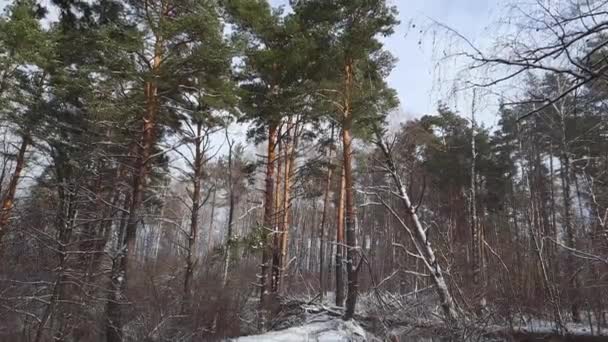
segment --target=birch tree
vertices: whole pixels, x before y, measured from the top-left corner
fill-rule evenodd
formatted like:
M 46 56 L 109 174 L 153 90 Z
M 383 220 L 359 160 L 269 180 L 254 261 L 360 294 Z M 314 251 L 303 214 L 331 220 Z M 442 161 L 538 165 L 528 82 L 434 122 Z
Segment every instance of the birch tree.
M 425 228 L 419 218 L 417 212 L 418 208 L 413 205 L 403 182 L 394 163 L 390 147 L 385 143 L 382 134 L 378 133 L 376 142 L 385 159 L 384 170 L 392 180 L 397 192 L 393 193 L 401 203 L 403 207 L 403 214 L 396 210 L 379 195 L 377 197 L 392 216 L 393 215 L 401 227 L 406 230 L 416 249 L 417 253 L 415 257 L 420 258 L 430 274 L 432 280 L 442 308 L 444 317 L 450 324 L 455 324 L 457 317 L 456 305 L 447 284 L 441 267 L 427 235 L 428 228 Z M 410 219 L 413 226 L 411 229 L 406 222 L 406 218 Z

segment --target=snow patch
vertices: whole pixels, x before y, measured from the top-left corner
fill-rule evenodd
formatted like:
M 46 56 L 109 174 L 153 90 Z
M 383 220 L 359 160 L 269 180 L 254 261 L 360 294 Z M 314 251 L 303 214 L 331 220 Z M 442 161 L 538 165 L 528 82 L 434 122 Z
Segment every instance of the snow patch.
M 344 321 L 340 319 L 323 315 L 310 321 L 309 323 L 279 331 L 269 332 L 265 334 L 241 337 L 231 340 L 237 342 L 281 341 L 288 342 L 308 342 L 312 341 L 325 342 L 362 342 L 367 341 L 367 335 L 364 329 L 357 323 L 353 321 Z
M 556 332 L 556 324 L 555 322 L 539 319 L 527 319 L 524 324 L 518 324 L 514 325 L 513 330 L 521 332 L 540 333 L 550 334 Z M 598 331 L 596 327 L 592 329 L 588 324 L 582 323 L 567 322 L 565 326 L 567 330 L 567 334 L 571 336 L 608 336 L 608 328 L 603 328 Z

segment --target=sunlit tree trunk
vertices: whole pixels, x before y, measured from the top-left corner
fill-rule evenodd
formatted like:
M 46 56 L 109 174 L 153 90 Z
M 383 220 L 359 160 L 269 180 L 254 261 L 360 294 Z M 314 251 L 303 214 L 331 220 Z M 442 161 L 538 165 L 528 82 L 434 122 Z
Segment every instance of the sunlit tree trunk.
M 15 198 L 16 190 L 23 170 L 25 166 L 25 155 L 31 139 L 27 136 L 23 136 L 22 139 L 19 150 L 16 157 L 16 164 L 15 169 L 12 175 L 5 195 L 2 200 L 2 206 L 0 210 L 0 242 L 1 242 L 9 222 Z
M 124 309 L 126 298 L 127 275 L 130 260 L 136 260 L 135 248 L 137 232 L 137 228 L 142 216 L 142 206 L 147 185 L 147 179 L 150 168 L 152 151 L 156 143 L 156 135 L 159 107 L 158 86 L 156 77 L 160 71 L 164 43 L 162 38 L 157 34 L 154 49 L 154 54 L 151 65 L 152 78 L 146 81 L 144 87 L 144 93 L 146 101 L 145 109 L 142 118 L 142 131 L 137 152 L 135 165 L 132 176 L 131 201 L 124 234 L 119 234 L 124 237 L 119 243 L 118 256 L 113 265 L 111 276 L 111 286 L 106 307 L 106 342 L 119 342 L 123 341 Z M 161 17 L 166 14 L 165 4 L 161 10 Z
M 283 167 L 283 151 L 284 145 L 282 127 L 279 127 L 277 134 L 277 139 L 276 143 L 278 150 L 276 153 L 277 158 L 276 163 L 276 170 L 274 192 L 274 209 L 272 241 L 273 247 L 272 253 L 271 290 L 273 293 L 278 291 L 280 272 L 280 268 L 281 234 L 278 232 L 282 231 L 283 220 L 282 218 L 285 214 L 282 209 L 282 198 L 283 192 L 281 188 Z

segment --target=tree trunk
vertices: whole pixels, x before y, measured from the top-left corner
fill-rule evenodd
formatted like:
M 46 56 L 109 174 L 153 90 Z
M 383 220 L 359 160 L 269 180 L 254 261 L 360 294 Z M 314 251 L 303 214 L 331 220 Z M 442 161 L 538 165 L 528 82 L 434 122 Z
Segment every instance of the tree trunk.
M 550 144 L 549 158 L 550 174 L 549 184 L 550 188 L 550 197 L 551 205 L 550 203 L 551 217 L 551 227 L 550 236 L 553 240 L 558 238 L 557 232 L 556 209 L 555 193 L 554 180 L 555 175 L 554 168 L 554 162 L 553 158 L 554 154 L 553 149 L 553 144 Z M 554 244 L 550 244 L 548 248 L 549 252 L 549 259 L 548 266 L 552 271 L 553 275 L 558 275 L 559 273 L 556 260 L 557 253 L 556 252 L 556 247 Z
M 233 226 L 235 206 L 235 196 L 233 180 L 233 168 L 232 153 L 233 149 L 227 133 L 226 137 L 228 140 L 229 147 L 228 156 L 228 173 L 229 197 L 229 207 L 227 228 L 226 239 L 226 247 L 224 264 L 223 281 L 223 287 L 227 286 L 229 269 L 230 265 L 232 244 Z
M 2 201 L 2 205 L 0 213 L 0 242 L 1 242 L 9 222 L 12 209 L 14 205 L 14 201 L 17 187 L 20 179 L 22 171 L 25 165 L 25 156 L 30 139 L 27 135 L 24 135 L 16 158 L 16 166 L 9 183 L 7 191 Z
M 281 288 L 283 274 L 285 270 L 287 254 L 288 233 L 290 217 L 289 213 L 290 209 L 290 202 L 291 200 L 290 195 L 293 159 L 290 157 L 293 152 L 293 142 L 288 142 L 284 154 L 285 163 L 284 168 L 284 176 L 283 191 L 281 209 L 282 215 L 281 222 L 279 226 L 280 230 L 278 236 L 279 240 L 279 261 L 277 269 L 276 285 L 276 289 L 278 292 Z
M 564 225 L 566 236 L 566 245 L 571 248 L 576 248 L 575 241 L 574 230 L 572 226 L 572 201 L 570 191 L 571 186 L 570 181 L 570 161 L 567 152 L 562 153 L 561 175 L 563 196 L 564 216 Z M 577 296 L 579 284 L 578 283 L 578 277 L 574 260 L 572 255 L 569 251 L 566 257 L 567 270 L 565 276 L 569 278 L 570 290 L 571 314 L 574 321 L 577 322 L 580 320 L 580 315 Z
M 538 260 L 540 267 L 542 285 L 545 287 L 547 297 L 552 309 L 557 325 L 558 331 L 563 331 L 564 326 L 561 311 L 560 297 L 555 285 L 555 282 L 550 279 L 550 275 L 547 267 L 548 263 L 542 253 L 544 236 L 540 224 L 536 224 L 536 230 L 534 228 L 539 216 L 541 216 L 540 210 L 536 209 L 541 205 L 537 205 L 539 195 L 533 189 L 530 179 L 531 177 L 529 167 L 525 167 L 522 162 L 521 169 L 522 176 L 525 180 L 525 188 L 529 191 L 530 205 L 529 213 L 527 220 L 527 224 L 529 232 L 531 249 Z M 527 165 L 532 165 L 531 156 L 528 156 L 528 160 Z M 519 152 L 523 153 L 523 146 L 520 141 Z
M 142 206 L 147 185 L 147 179 L 150 167 L 152 151 L 156 142 L 157 117 L 159 109 L 158 86 L 155 76 L 150 80 L 146 81 L 144 89 L 146 101 L 146 108 L 142 117 L 142 132 L 137 152 L 136 161 L 132 177 L 131 202 L 124 237 L 119 243 L 118 256 L 111 274 L 111 287 L 106 307 L 106 336 L 107 342 L 121 342 L 123 338 L 122 328 L 124 323 L 123 310 L 125 300 L 129 260 L 136 260 L 135 247 L 138 225 L 142 218 Z M 159 71 L 163 46 L 162 39 L 157 35 L 151 69 L 153 75 L 157 75 Z
M 113 193 L 110 202 L 110 207 L 107 211 L 106 221 L 102 222 L 99 233 L 100 239 L 99 243 L 96 246 L 96 253 L 92 255 L 88 269 L 88 281 L 92 281 L 95 279 L 95 275 L 102 274 L 102 273 L 95 274 L 94 272 L 99 269 L 101 262 L 102 262 L 107 243 L 111 240 L 110 238 L 115 220 L 120 218 L 119 223 L 122 227 L 123 218 L 126 214 L 122 211 L 129 207 L 128 206 L 130 201 L 128 194 L 125 194 L 121 186 L 118 186 Z M 123 170 L 119 170 L 114 180 L 118 183 Z
M 43 313 L 42 318 L 39 322 L 34 341 L 38 342 L 43 339 L 44 330 L 48 322 L 53 320 L 53 316 L 57 316 L 56 319 L 60 330 L 53 340 L 62 340 L 61 336 L 66 328 L 64 318 L 61 314 L 60 309 L 61 302 L 66 296 L 65 286 L 68 280 L 66 276 L 68 257 L 68 247 L 71 241 L 73 229 L 75 225 L 76 211 L 75 205 L 76 191 L 77 187 L 73 184 L 67 185 L 64 183 L 72 181 L 72 175 L 69 168 L 67 159 L 64 159 L 65 155 L 58 153 L 55 157 L 55 165 L 61 165 L 56 167 L 56 174 L 58 186 L 57 190 L 59 201 L 59 207 L 55 224 L 57 231 L 56 250 L 58 261 L 57 267 L 55 269 L 57 273 L 53 284 L 51 297 Z
M 156 225 L 155 229 L 156 231 L 155 240 L 153 244 L 153 248 L 154 269 L 157 270 L 159 261 L 160 260 L 159 255 L 161 243 L 163 232 L 163 221 L 159 220 Z M 163 185 L 163 189 L 161 195 L 161 205 L 159 215 L 162 219 L 164 217 L 166 205 L 167 194 L 169 186 L 169 182 L 165 182 Z
M 386 158 L 387 168 L 398 190 L 398 197 L 404 208 L 406 215 L 413 221 L 414 228 L 412 232 L 398 214 L 389 206 L 385 205 L 392 215 L 407 232 L 416 248 L 431 276 L 437 294 L 446 320 L 450 324 L 455 323 L 457 315 L 455 304 L 445 280 L 441 266 L 439 264 L 425 230 L 420 221 L 415 208 L 412 204 L 408 194 L 398 174 L 391 155 L 389 149 L 383 141 L 381 136 L 378 136 L 378 145 L 382 151 Z
M 271 291 L 275 294 L 278 290 L 280 273 L 280 254 L 281 246 L 280 248 L 281 241 L 279 231 L 282 231 L 282 226 L 283 222 L 282 215 L 286 214 L 282 210 L 282 206 L 281 199 L 282 195 L 281 186 L 281 178 L 283 157 L 282 154 L 283 148 L 282 127 L 279 127 L 277 134 L 277 142 L 278 152 L 275 152 L 277 157 L 276 166 L 276 172 L 274 192 L 274 209 L 272 243 L 273 244 L 272 257 Z
M 341 173 L 340 189 L 338 203 L 338 209 L 336 229 L 336 255 L 335 259 L 336 277 L 336 305 L 341 307 L 344 303 L 344 285 L 343 262 L 344 240 L 344 211 L 345 189 L 345 172 L 343 167 Z
M 323 300 L 325 293 L 324 273 L 325 253 L 325 243 L 326 237 L 325 230 L 327 211 L 329 203 L 331 187 L 331 183 L 333 170 L 332 161 L 333 144 L 329 146 L 328 157 L 327 161 L 328 165 L 326 182 L 323 205 L 322 213 L 321 218 L 319 238 L 320 238 L 320 254 L 319 258 L 320 262 L 319 269 L 319 278 L 320 294 L 321 300 Z M 331 140 L 333 141 L 334 135 L 334 126 L 332 123 L 331 134 Z
M 354 265 L 357 245 L 356 232 L 356 215 L 354 203 L 354 190 L 352 166 L 352 122 L 353 122 L 351 105 L 352 105 L 353 69 L 352 59 L 345 64 L 345 95 L 342 137 L 343 143 L 343 165 L 345 177 L 345 217 L 347 265 L 347 292 L 346 305 L 344 319 L 347 320 L 351 319 L 354 315 L 358 293 L 358 270 Z
M 4 180 L 6 176 L 7 171 L 9 171 L 12 169 L 12 165 L 13 164 L 9 163 L 10 159 L 7 154 L 3 153 L 2 160 L 2 171 L 0 174 L 0 192 L 1 194 L 3 190 Z M 6 144 L 6 140 L 1 143 Z
M 191 214 L 190 231 L 188 237 L 188 242 L 186 252 L 184 284 L 184 289 L 182 301 L 182 306 L 181 310 L 182 314 L 186 313 L 191 301 L 192 283 L 195 259 L 195 250 L 198 233 L 198 225 L 199 211 L 201 206 L 200 202 L 201 186 L 203 170 L 203 154 L 202 145 L 203 141 L 202 130 L 202 122 L 196 123 L 196 136 L 194 140 L 195 149 L 192 180 L 193 190 L 191 195 L 192 203 Z
M 284 286 L 282 279 L 284 276 L 284 272 L 286 272 L 288 252 L 289 230 L 292 221 L 291 218 L 291 192 L 294 175 L 295 165 L 299 134 L 299 125 L 290 123 L 290 127 L 287 133 L 293 134 L 289 140 L 285 150 L 285 177 L 283 193 L 283 205 L 282 210 L 283 216 L 283 220 L 280 226 L 281 230 L 280 253 L 279 276 L 277 280 L 278 284 L 277 289 L 281 291 Z
M 274 193 L 275 151 L 277 135 L 277 128 L 276 124 L 270 124 L 268 131 L 268 144 L 267 151 L 265 189 L 265 197 L 262 239 L 263 248 L 260 278 L 260 325 L 262 329 L 266 329 L 271 301 L 269 297 L 271 288 L 270 278 L 268 274 L 269 264 L 273 255 L 273 240 L 271 234 L 274 230 Z
M 481 281 L 482 249 L 482 240 L 477 211 L 477 178 L 476 161 L 477 157 L 476 144 L 476 130 L 477 128 L 475 118 L 475 92 L 474 90 L 471 118 L 471 152 L 472 158 L 471 156 L 470 195 L 471 231 L 471 240 L 472 260 L 471 265 L 473 277 L 473 283 L 475 290 L 475 295 L 478 296 L 479 302 L 475 304 L 477 313 L 480 314 L 482 309 L 485 304 L 484 290 L 481 285 Z
M 212 254 L 213 247 L 213 243 L 212 239 L 214 227 L 215 219 L 216 200 L 217 190 L 216 186 L 214 184 L 213 193 L 211 208 L 210 218 L 209 231 L 207 237 L 207 257 L 209 258 Z M 209 267 L 207 270 L 209 271 Z

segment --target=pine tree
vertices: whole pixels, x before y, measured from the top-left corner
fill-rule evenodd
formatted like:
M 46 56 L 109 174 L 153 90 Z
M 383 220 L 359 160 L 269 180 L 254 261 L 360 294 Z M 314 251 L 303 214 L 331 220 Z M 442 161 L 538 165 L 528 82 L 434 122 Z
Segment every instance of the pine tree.
M 16 191 L 26 163 L 26 153 L 31 144 L 34 133 L 40 124 L 42 96 L 47 80 L 46 68 L 52 59 L 51 38 L 49 33 L 44 31 L 39 21 L 45 12 L 33 1 L 16 1 L 7 8 L 8 16 L 0 20 L 0 113 L 2 120 L 10 123 L 12 131 L 21 139 L 15 158 L 15 168 L 11 176 L 7 189 L 3 195 L 0 210 L 0 243 L 5 234 L 14 204 Z M 28 72 L 28 67 L 37 70 Z
M 302 66 L 306 61 L 306 55 L 301 53 L 307 41 L 302 36 L 302 29 L 292 16 L 283 16 L 280 10 L 273 10 L 266 1 L 234 1 L 225 1 L 231 19 L 238 28 L 237 37 L 243 42 L 244 48 L 242 71 L 239 78 L 241 83 L 243 120 L 250 121 L 253 127 L 249 135 L 257 141 L 267 139 L 264 213 L 263 226 L 263 247 L 260 277 L 260 293 L 263 319 L 260 326 L 265 326 L 273 294 L 279 290 L 283 269 L 281 253 L 285 253 L 287 245 L 285 229 L 279 232 L 279 226 L 286 228 L 285 224 L 288 196 L 281 203 L 281 210 L 277 210 L 276 194 L 280 192 L 278 177 L 282 168 L 277 165 L 280 159 L 287 164 L 293 157 L 293 152 L 286 158 L 276 151 L 276 147 L 283 141 L 280 127 L 284 118 L 291 116 L 302 108 L 306 94 L 303 86 L 306 82 Z M 287 166 L 283 193 L 288 195 L 290 171 Z M 289 136 L 298 130 L 289 124 Z M 292 144 L 294 138 L 286 140 L 288 145 Z M 283 212 L 282 220 L 278 212 Z
M 371 123 L 382 119 L 387 112 L 375 110 L 378 102 L 382 99 L 394 98 L 391 90 L 384 86 L 383 78 L 387 76 L 393 66 L 393 57 L 384 50 L 378 37 L 391 35 L 396 22 L 396 8 L 388 6 L 385 0 L 359 1 L 333 0 L 335 1 L 308 1 L 295 3 L 295 12 L 303 26 L 310 27 L 315 41 L 313 51 L 317 54 L 314 59 L 318 73 L 312 77 L 318 82 L 317 94 L 320 98 L 333 104 L 336 117 L 342 128 L 342 155 L 345 180 L 345 214 L 348 287 L 346 306 L 345 319 L 351 319 L 354 314 L 358 290 L 358 267 L 355 263 L 357 245 L 355 204 L 352 155 L 353 151 L 353 133 L 365 133 L 360 131 Z M 394 99 L 388 101 L 393 103 Z
M 187 313 L 187 309 L 191 304 L 193 274 L 196 261 L 196 247 L 199 228 L 199 218 L 202 205 L 202 186 L 205 165 L 211 157 L 210 152 L 210 135 L 226 127 L 231 123 L 231 116 L 236 103 L 235 90 L 232 83 L 231 60 L 233 53 L 228 41 L 223 38 L 223 26 L 220 21 L 219 4 L 214 1 L 206 1 L 198 4 L 200 8 L 201 17 L 195 19 L 205 21 L 205 26 L 188 33 L 193 43 L 191 51 L 185 52 L 192 55 L 187 61 L 189 70 L 195 70 L 181 87 L 182 91 L 176 94 L 173 99 L 174 106 L 182 113 L 181 121 L 183 128 L 179 130 L 183 136 L 184 143 L 189 150 L 190 156 L 184 156 L 188 170 L 185 175 L 188 183 L 192 186 L 190 193 L 192 205 L 190 209 L 190 229 L 187 239 L 184 282 L 184 293 L 182 301 L 182 312 Z
M 158 143 L 167 131 L 175 129 L 179 122 L 178 110 L 173 106 L 175 99 L 189 87 L 194 86 L 195 91 L 203 91 L 203 87 L 220 80 L 216 72 L 223 72 L 226 64 L 225 48 L 220 34 L 221 26 L 217 17 L 217 5 L 215 1 L 200 2 L 185 0 L 133 0 L 128 3 L 132 15 L 133 27 L 138 27 L 141 40 L 141 46 L 136 51 L 124 51 L 137 55 L 137 66 L 132 70 L 134 79 L 139 85 L 139 91 L 134 91 L 127 95 L 136 103 L 133 118 L 140 128 L 135 128 L 135 138 L 128 150 L 132 160 L 131 168 L 128 213 L 122 241 L 119 241 L 118 255 L 114 258 L 112 272 L 112 283 L 106 310 L 107 321 L 106 334 L 108 341 L 122 341 L 123 337 L 122 328 L 127 318 L 123 313 L 128 279 L 129 263 L 136 261 L 136 242 L 138 226 L 142 219 L 144 207 L 151 179 L 152 166 L 162 160 L 167 151 L 159 150 Z

